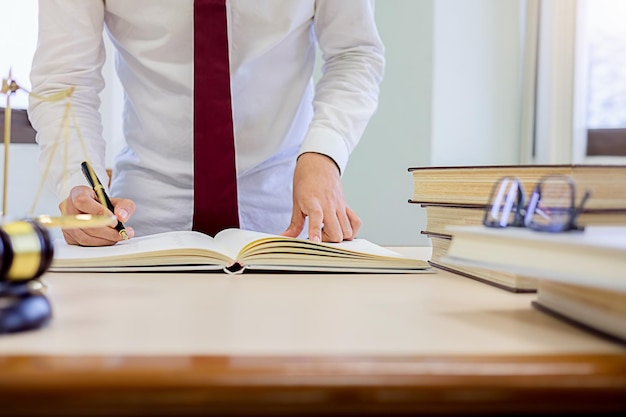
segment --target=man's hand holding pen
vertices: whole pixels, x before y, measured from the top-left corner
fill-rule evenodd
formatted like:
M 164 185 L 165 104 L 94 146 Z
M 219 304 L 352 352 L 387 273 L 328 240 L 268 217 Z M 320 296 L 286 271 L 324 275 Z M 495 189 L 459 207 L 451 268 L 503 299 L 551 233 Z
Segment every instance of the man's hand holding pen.
M 100 203 L 94 190 L 87 186 L 76 186 L 71 191 L 69 196 L 59 206 L 64 215 L 90 214 L 99 216 L 106 215 L 110 215 L 110 211 Z M 63 234 L 65 239 L 68 244 L 87 246 L 110 246 L 124 239 L 119 232 L 113 227 L 90 228 L 80 229 L 63 229 Z M 119 221 L 126 222 L 135 211 L 135 205 L 133 201 L 128 199 L 124 199 L 110 198 L 114 208 L 113 213 Z M 134 237 L 134 230 L 130 227 L 125 228 L 128 238 Z
M 133 201 L 128 199 L 109 198 L 92 170 L 93 176 L 88 176 L 89 165 L 84 164 L 82 170 L 92 187 L 82 186 L 77 186 L 72 189 L 69 196 L 59 206 L 63 215 L 91 214 L 98 216 L 108 215 L 112 212 L 118 220 L 117 224 L 112 227 L 108 227 L 77 229 L 63 229 L 64 238 L 68 244 L 87 246 L 111 246 L 119 241 L 134 237 L 134 230 L 123 225 L 135 211 L 135 205 Z

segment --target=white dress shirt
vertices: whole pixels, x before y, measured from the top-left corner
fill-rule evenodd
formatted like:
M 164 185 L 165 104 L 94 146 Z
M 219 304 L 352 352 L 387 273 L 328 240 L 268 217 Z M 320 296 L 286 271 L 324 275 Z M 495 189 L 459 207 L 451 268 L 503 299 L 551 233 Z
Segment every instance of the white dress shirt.
M 75 129 L 70 129 L 67 165 L 60 144 L 51 160 L 48 178 L 60 199 L 66 198 L 72 186 L 87 184 L 80 171 L 80 162 L 89 158 L 101 179 L 105 176 L 105 141 L 103 137 L 98 95 L 104 86 L 101 70 L 105 59 L 103 29 L 107 30 L 116 48 L 117 71 L 125 92 L 123 129 L 127 145 L 116 158 L 111 187 L 112 196 L 133 199 L 137 210 L 127 224 L 134 227 L 137 236 L 169 230 L 192 229 L 193 203 L 193 0 L 39 0 L 39 43 L 34 57 L 31 78 L 33 92 L 44 96 L 73 86 L 72 108 L 86 147 L 81 146 Z M 232 100 L 238 182 L 239 215 L 242 228 L 280 234 L 289 225 L 292 209 L 292 178 L 297 156 L 305 152 L 318 152 L 332 157 L 342 172 L 376 107 L 384 66 L 384 49 L 374 24 L 374 0 L 227 0 Z M 53 103 L 30 99 L 29 113 L 41 149 L 40 168 L 44 170 L 52 153 L 65 108 L 64 101 Z M 312 82 L 316 53 L 318 43 L 324 61 L 321 78 L 315 87 Z

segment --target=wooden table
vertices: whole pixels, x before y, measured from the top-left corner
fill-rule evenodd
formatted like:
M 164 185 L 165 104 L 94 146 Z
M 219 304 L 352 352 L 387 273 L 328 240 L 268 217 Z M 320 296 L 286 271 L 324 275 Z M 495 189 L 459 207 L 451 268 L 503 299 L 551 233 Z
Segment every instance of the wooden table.
M 44 277 L 54 309 L 54 318 L 47 327 L 31 332 L 0 336 L 0 415 L 153 415 L 402 415 L 421 414 L 482 415 L 542 413 L 626 412 L 626 348 L 531 308 L 534 294 L 515 294 L 469 279 L 440 271 L 436 274 L 386 275 L 255 274 L 234 276 L 219 273 L 207 274 L 48 274 Z

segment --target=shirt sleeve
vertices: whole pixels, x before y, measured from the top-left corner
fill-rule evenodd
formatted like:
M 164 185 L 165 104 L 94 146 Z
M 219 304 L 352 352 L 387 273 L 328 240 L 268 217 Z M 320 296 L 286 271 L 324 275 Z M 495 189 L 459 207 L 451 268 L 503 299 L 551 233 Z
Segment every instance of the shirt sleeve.
M 299 153 L 309 152 L 321 153 L 333 158 L 343 174 L 349 156 L 358 143 L 370 119 L 377 107 L 380 86 L 384 71 L 384 47 L 378 33 L 374 17 L 374 0 L 317 0 L 316 5 L 314 26 L 323 61 L 321 77 L 316 86 L 314 102 L 314 117 Z
M 80 171 L 80 162 L 89 160 L 100 178 L 106 178 L 105 161 L 106 144 L 102 134 L 102 123 L 99 111 L 100 102 L 99 95 L 105 84 L 101 72 L 105 57 L 103 40 L 104 16 L 104 2 L 100 0 L 39 0 L 39 22 L 38 45 L 34 55 L 31 73 L 32 93 L 29 99 L 29 119 L 37 132 L 36 139 L 40 149 L 38 164 L 42 174 L 47 174 L 46 180 L 52 185 L 58 198 L 65 199 L 73 186 L 87 184 Z M 69 97 L 55 101 L 45 100 L 62 91 L 72 91 Z

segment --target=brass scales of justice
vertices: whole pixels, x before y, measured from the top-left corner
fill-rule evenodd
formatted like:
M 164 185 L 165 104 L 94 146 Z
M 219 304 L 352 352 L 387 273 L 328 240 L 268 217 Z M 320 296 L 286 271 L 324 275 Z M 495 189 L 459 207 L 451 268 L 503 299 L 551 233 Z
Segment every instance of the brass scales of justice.
M 2 216 L 0 220 L 0 335 L 39 328 L 48 323 L 52 316 L 52 308 L 45 293 L 46 287 L 41 278 L 51 265 L 54 253 L 53 243 L 47 229 L 56 227 L 67 228 L 85 228 L 110 226 L 116 224 L 115 216 L 96 216 L 85 214 L 52 216 L 47 214 L 35 215 L 34 213 L 51 163 L 59 144 L 64 143 L 64 160 L 67 161 L 68 145 L 71 129 L 77 134 L 85 156 L 85 160 L 89 161 L 83 139 L 73 111 L 71 101 L 74 90 L 74 86 L 44 97 L 28 91 L 16 82 L 9 71 L 8 77 L 1 80 L 0 93 L 6 96 L 6 102 L 4 124 L 4 168 L 2 208 Z M 48 102 L 65 102 L 65 110 L 39 185 L 31 210 L 25 218 L 15 221 L 7 221 L 7 194 L 9 153 L 11 138 L 11 96 L 21 90 L 29 94 L 32 99 Z M 61 206 L 61 214 L 66 211 Z M 66 165 L 63 172 L 67 172 Z

